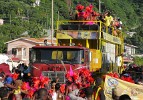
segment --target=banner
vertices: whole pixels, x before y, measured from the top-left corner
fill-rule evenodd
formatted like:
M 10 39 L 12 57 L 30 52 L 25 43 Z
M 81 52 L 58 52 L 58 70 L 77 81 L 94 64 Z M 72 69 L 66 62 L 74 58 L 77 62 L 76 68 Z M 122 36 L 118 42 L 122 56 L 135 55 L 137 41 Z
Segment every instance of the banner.
M 99 37 L 97 32 L 93 31 L 80 31 L 82 30 L 78 31 L 74 31 L 70 30 L 71 31 L 59 31 L 61 32 L 57 33 L 57 37 L 56 35 L 57 39 L 98 39 L 98 37 Z
M 124 81 L 123 80 L 112 77 L 106 75 L 106 77 L 104 85 L 106 100 L 113 100 L 112 97 L 112 89 L 115 88 L 115 92 L 114 92 L 116 96 L 120 96 L 124 94 L 128 94 L 131 98 L 133 100 L 143 100 L 143 86 L 141 85 L 139 85 L 132 83 Z
M 117 44 L 121 44 L 121 39 L 110 34 L 103 32 L 103 37 L 104 39 Z

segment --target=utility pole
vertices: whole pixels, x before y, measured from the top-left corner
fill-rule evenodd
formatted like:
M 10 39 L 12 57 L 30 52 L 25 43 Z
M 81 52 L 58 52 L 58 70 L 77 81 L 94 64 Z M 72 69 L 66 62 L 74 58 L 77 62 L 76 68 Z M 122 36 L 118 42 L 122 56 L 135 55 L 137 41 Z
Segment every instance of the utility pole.
M 47 20 L 45 21 L 47 21 L 46 25 L 47 31 L 47 38 L 48 36 L 48 32 L 49 28 L 48 23 L 48 13 L 47 15 Z
M 52 1 L 52 22 L 51 35 L 51 44 L 53 44 L 53 12 L 54 14 L 53 9 L 53 0 Z
M 58 12 L 58 22 L 59 20 L 59 10 Z
M 91 3 L 92 1 L 92 3 L 97 1 L 98 3 L 98 8 L 100 14 L 101 12 L 101 5 L 102 1 L 100 0 L 96 1 L 98 0 L 90 0 Z
M 10 15 L 10 25 L 11 23 L 11 13 Z
M 99 13 L 101 13 L 101 1 L 99 0 Z
M 28 22 L 29 24 L 29 10 L 27 10 L 27 12 Z

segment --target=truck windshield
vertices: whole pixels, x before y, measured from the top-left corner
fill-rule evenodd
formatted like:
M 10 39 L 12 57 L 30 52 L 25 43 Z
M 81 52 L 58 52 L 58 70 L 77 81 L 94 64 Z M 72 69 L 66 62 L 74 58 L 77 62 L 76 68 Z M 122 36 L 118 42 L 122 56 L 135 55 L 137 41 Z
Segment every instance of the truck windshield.
M 37 48 L 39 49 L 35 48 L 37 49 L 33 49 L 31 55 L 31 61 L 34 63 L 45 63 L 50 64 L 61 63 L 62 60 L 65 64 L 83 64 L 84 62 L 84 50 L 78 49 L 69 49 L 63 48 L 65 49 L 61 48 L 58 48 L 58 51 L 57 48 L 53 49 L 55 48 L 51 48 L 45 49 L 45 48 L 43 49 L 39 48 L 41 49 Z

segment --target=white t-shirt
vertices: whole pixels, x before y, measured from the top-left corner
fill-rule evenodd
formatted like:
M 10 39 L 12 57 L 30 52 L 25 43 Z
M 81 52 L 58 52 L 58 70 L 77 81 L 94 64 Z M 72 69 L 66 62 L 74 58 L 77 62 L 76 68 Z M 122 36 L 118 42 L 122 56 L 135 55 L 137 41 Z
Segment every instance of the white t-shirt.
M 122 64 L 122 58 L 123 57 L 119 56 L 116 58 L 116 62 L 117 66 L 121 66 Z
M 120 25 L 121 26 L 117 29 L 121 30 L 122 28 L 122 21 L 119 21 Z
M 5 86 L 4 85 L 4 84 L 2 80 L 0 82 L 0 88 Z M 3 78 L 1 77 L 0 77 L 1 80 Z
M 52 96 L 52 100 L 57 100 L 57 93 L 55 91 Z

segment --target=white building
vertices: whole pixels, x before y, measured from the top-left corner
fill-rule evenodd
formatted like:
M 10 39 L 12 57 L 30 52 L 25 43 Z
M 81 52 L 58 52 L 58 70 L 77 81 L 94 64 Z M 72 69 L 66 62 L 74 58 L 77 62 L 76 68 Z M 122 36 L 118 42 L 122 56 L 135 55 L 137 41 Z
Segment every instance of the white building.
M 126 66 L 131 63 L 133 63 L 133 57 L 136 53 L 136 50 L 137 46 L 132 45 L 125 43 L 124 44 L 124 54 L 123 58 L 124 66 Z
M 3 25 L 4 24 L 4 20 L 2 19 L 0 19 L 0 25 Z
M 40 0 L 36 0 L 35 3 L 38 7 L 40 4 Z
M 137 46 L 132 45 L 125 43 L 124 44 L 125 54 L 131 55 L 135 55 L 136 54 L 136 50 Z
M 127 32 L 127 34 L 131 37 L 135 34 L 137 33 L 135 32 Z
M 33 5 L 35 8 L 36 6 L 40 6 L 40 0 L 35 0 L 35 4 L 34 2 Z

